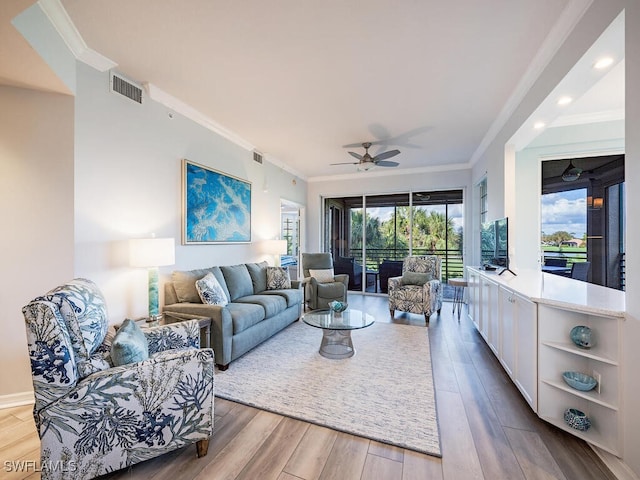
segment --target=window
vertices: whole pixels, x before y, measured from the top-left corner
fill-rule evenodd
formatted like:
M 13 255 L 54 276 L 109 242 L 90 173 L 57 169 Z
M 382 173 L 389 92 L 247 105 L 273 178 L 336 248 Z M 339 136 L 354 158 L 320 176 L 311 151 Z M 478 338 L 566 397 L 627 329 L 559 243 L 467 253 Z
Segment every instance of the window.
M 449 277 L 463 277 L 462 247 L 463 243 L 463 190 L 419 192 L 335 198 L 325 199 L 325 249 L 333 254 L 334 260 L 353 259 L 354 267 L 349 264 L 352 273 L 361 277 L 352 282 L 350 277 L 350 289 L 360 291 L 379 292 L 376 277 L 381 263 L 385 261 L 400 261 L 410 254 L 418 255 L 433 254 L 440 255 L 442 262 L 442 279 L 445 283 Z

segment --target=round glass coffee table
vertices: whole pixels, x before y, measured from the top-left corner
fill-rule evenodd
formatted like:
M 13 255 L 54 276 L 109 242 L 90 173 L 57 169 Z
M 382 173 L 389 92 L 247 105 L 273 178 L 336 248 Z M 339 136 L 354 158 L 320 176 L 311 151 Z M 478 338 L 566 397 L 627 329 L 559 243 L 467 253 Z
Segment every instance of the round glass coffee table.
M 352 357 L 356 352 L 351 339 L 351 331 L 368 327 L 374 323 L 374 317 L 361 311 L 353 309 L 348 309 L 339 314 L 335 313 L 327 308 L 323 310 L 315 310 L 304 314 L 302 320 L 309 325 L 323 330 L 323 336 L 319 351 L 320 355 L 330 359 L 340 359 Z

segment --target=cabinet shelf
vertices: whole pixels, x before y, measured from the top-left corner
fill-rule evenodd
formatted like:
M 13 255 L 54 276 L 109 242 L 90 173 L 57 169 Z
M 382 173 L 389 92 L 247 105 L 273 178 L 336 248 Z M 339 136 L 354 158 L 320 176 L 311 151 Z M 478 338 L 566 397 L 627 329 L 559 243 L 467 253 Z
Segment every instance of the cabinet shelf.
M 547 416 L 541 416 L 540 418 L 573 435 L 582 439 L 587 442 L 615 455 L 620 455 L 619 451 L 612 447 L 610 441 L 607 440 L 606 436 L 601 433 L 597 428 L 592 426 L 590 429 L 584 432 L 571 428 L 565 423 L 563 419 Z
M 617 360 L 593 353 L 587 350 L 579 348 L 572 343 L 566 342 L 559 342 L 545 341 L 541 343 L 546 346 L 567 352 L 588 358 L 611 365 L 615 366 L 619 365 Z
M 590 391 L 581 391 L 573 388 L 569 386 L 564 383 L 552 380 L 543 379 L 542 381 L 546 384 L 561 390 L 575 396 L 585 399 L 589 401 L 600 405 L 611 410 L 618 411 L 618 407 L 610 402 L 603 400 L 598 392 L 594 390 Z

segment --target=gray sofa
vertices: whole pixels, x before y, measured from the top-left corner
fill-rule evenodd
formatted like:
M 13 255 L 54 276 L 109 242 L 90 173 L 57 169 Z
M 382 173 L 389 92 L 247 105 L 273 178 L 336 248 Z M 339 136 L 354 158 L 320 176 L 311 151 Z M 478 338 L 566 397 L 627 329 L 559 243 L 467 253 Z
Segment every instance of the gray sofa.
M 267 290 L 267 262 L 261 262 L 208 268 L 188 271 L 173 271 L 172 281 L 165 284 L 165 302 L 164 311 L 176 314 L 204 316 L 212 318 L 211 333 L 211 345 L 215 354 L 215 362 L 221 370 L 226 370 L 230 362 L 236 359 L 298 319 L 302 313 L 303 293 L 300 282 L 292 281 L 291 289 Z M 226 306 L 203 304 L 194 283 L 209 273 L 213 273 L 223 289 L 229 302 Z

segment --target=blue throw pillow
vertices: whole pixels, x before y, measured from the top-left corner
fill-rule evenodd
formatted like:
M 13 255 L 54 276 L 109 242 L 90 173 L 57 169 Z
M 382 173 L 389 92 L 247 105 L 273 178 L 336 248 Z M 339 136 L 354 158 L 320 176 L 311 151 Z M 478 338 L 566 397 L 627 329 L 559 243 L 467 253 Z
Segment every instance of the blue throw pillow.
M 111 348 L 111 356 L 114 366 L 118 366 L 143 361 L 149 358 L 147 339 L 142 331 L 134 321 L 130 319 L 126 319 L 118 330 L 113 340 Z

